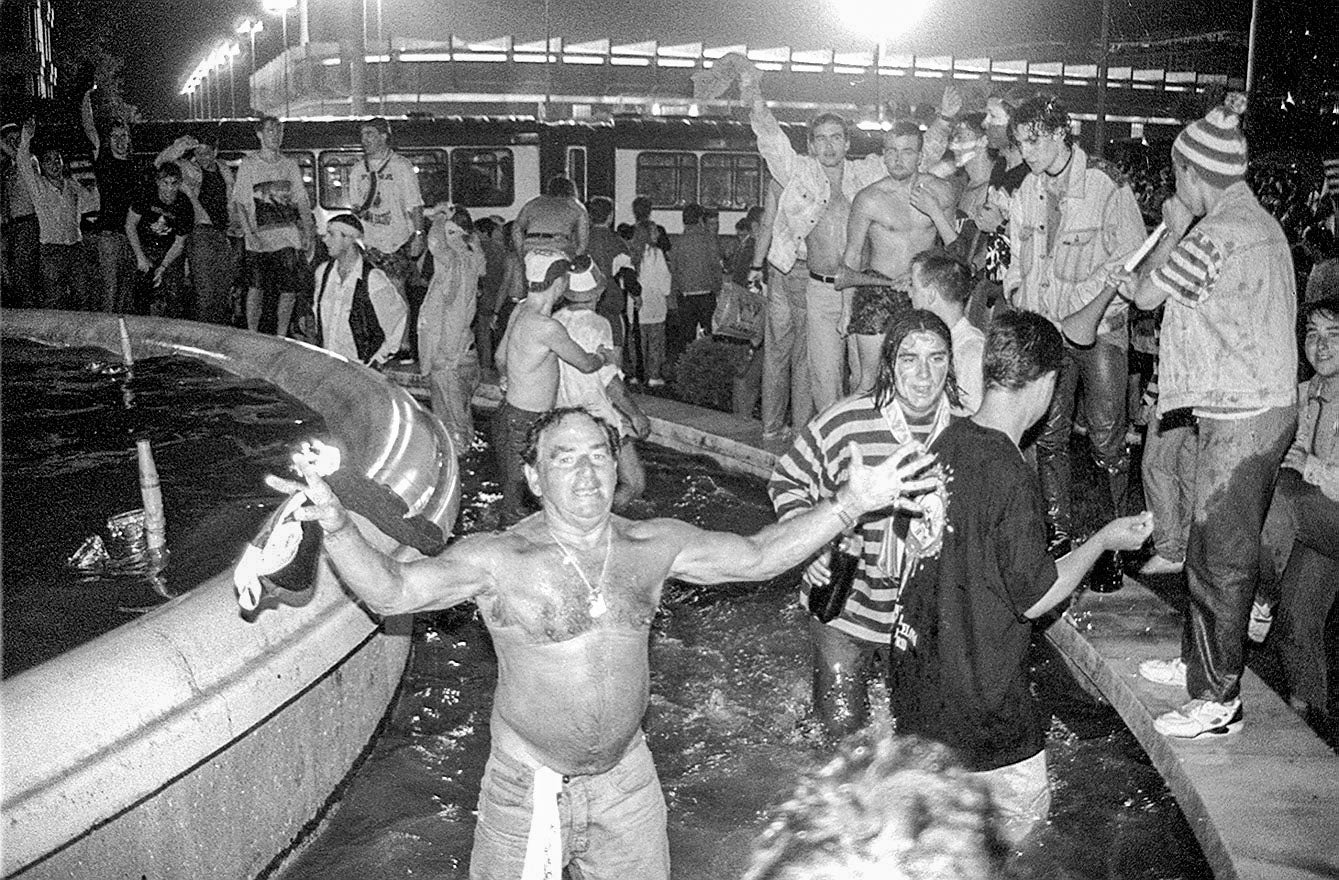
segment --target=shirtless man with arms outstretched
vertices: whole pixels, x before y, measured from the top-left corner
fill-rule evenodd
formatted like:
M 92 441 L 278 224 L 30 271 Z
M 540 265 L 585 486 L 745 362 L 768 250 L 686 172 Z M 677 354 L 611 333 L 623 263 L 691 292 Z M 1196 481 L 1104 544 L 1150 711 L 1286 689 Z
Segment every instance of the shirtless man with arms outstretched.
M 500 524 L 505 528 L 527 515 L 522 455 L 529 427 L 555 405 L 559 383 L 559 360 L 566 362 L 582 373 L 590 373 L 616 361 L 616 353 L 604 347 L 592 354 L 574 342 L 564 327 L 550 315 L 568 292 L 571 264 L 561 253 L 547 251 L 527 253 L 524 262 L 529 294 L 514 310 L 496 353 L 496 364 L 501 375 L 504 399 L 494 416 L 493 431 L 494 450 L 502 473 L 503 499 Z
M 464 537 L 435 557 L 400 563 L 371 547 L 329 489 L 308 465 L 298 465 L 306 484 L 270 477 L 270 485 L 286 491 L 305 491 L 313 504 L 298 510 L 299 519 L 318 521 L 325 534 L 325 550 L 339 575 L 375 613 L 387 615 L 444 609 L 471 599 L 477 602 L 498 656 L 498 678 L 491 721 L 491 751 L 482 782 L 470 877 L 478 880 L 559 875 L 566 864 L 582 876 L 666 880 L 669 876 L 666 806 L 640 724 L 649 700 L 649 630 L 668 577 L 701 584 L 772 577 L 803 561 L 863 514 L 896 506 L 916 508 L 908 496 L 928 489 L 933 479 L 916 477 L 932 460 L 921 448 L 909 443 L 877 467 L 869 468 L 854 454 L 848 479 L 832 499 L 749 537 L 706 531 L 670 518 L 635 522 L 610 514 L 616 479 L 617 432 L 583 410 L 563 409 L 545 415 L 530 434 L 524 474 L 544 508 L 505 532 Z
M 899 122 L 885 134 L 883 159 L 888 175 L 860 191 L 853 202 L 845 235 L 844 265 L 860 271 L 868 245 L 868 268 L 890 279 L 887 287 L 859 287 L 854 298 L 848 332 L 856 339 L 858 385 L 852 393 L 866 393 L 874 386 L 885 328 L 892 315 L 909 307 L 911 257 L 933 245 L 938 231 L 928 212 L 932 202 L 951 211 L 954 200 L 952 184 L 930 174 L 919 172 L 923 140 L 919 127 L 913 122 Z

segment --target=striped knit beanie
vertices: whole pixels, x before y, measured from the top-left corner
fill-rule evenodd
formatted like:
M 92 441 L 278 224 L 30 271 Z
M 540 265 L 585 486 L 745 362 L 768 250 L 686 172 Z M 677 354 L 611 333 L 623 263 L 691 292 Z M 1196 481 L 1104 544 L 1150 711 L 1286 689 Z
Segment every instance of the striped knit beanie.
M 1246 106 L 1246 96 L 1240 93 L 1229 93 L 1223 105 L 1213 108 L 1204 118 L 1188 125 L 1175 139 L 1173 153 L 1195 168 L 1207 183 L 1221 189 L 1244 179 L 1247 168 L 1247 144 L 1238 124 Z

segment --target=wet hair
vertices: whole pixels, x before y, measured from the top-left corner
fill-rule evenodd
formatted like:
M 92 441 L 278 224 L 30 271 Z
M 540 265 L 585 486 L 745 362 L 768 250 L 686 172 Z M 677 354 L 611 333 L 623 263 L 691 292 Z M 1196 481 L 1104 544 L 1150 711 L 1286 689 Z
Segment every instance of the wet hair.
M 894 400 L 896 393 L 895 363 L 902 342 L 912 333 L 920 331 L 932 333 L 938 336 L 945 342 L 950 354 L 944 392 L 953 408 L 961 406 L 961 396 L 952 359 L 952 339 L 950 330 L 940 317 L 927 310 L 919 309 L 906 309 L 893 317 L 885 329 L 885 339 L 881 349 L 876 380 L 870 393 L 877 407 L 884 407 Z
M 745 233 L 749 232 L 754 221 L 748 216 L 743 216 L 735 223 L 735 231 L 738 233 Z
M 524 463 L 533 467 L 537 466 L 539 450 L 543 435 L 551 428 L 556 427 L 569 416 L 579 415 L 590 419 L 604 432 L 611 456 L 617 458 L 621 443 L 618 429 L 582 407 L 573 407 L 569 406 L 552 409 L 543 414 L 531 425 L 527 431 L 521 457 Z
M 999 820 L 986 784 L 961 767 L 947 747 L 912 736 L 893 736 L 885 723 L 867 727 L 845 739 L 828 765 L 806 774 L 766 831 L 754 841 L 750 862 L 741 880 L 848 880 L 855 877 L 886 877 L 901 880 L 992 880 L 1001 876 L 1008 851 L 999 829 Z
M 1011 115 L 1009 134 L 1011 143 L 1018 143 L 1016 132 L 1019 128 L 1030 129 L 1033 134 L 1040 136 L 1060 131 L 1064 131 L 1064 143 L 1069 146 L 1072 141 L 1069 112 L 1059 98 L 1051 94 L 1041 93 L 1023 102 Z
M 592 223 L 596 225 L 603 225 L 608 219 L 613 212 L 614 207 L 612 201 L 606 197 L 601 196 L 597 196 L 590 199 L 587 204 L 587 211 Z
M 1317 315 L 1334 320 L 1339 321 L 1339 295 L 1332 295 L 1303 304 L 1299 318 L 1301 325 L 1304 329 L 1311 317 Z
M 701 224 L 705 218 L 705 210 L 702 205 L 695 203 L 688 203 L 682 210 L 682 222 L 685 227 Z
M 833 112 L 825 112 L 816 116 L 810 123 L 808 139 L 812 141 L 816 131 L 820 126 L 828 124 L 836 124 L 841 126 L 843 132 L 843 136 L 849 139 L 849 122 L 845 117 Z
M 995 317 L 988 333 L 983 356 L 983 374 L 986 388 L 995 387 L 1016 391 L 1048 373 L 1059 371 L 1063 357 L 1063 341 L 1060 333 L 1051 322 L 1037 313 L 1024 311 L 1011 311 Z
M 894 123 L 890 129 L 884 134 L 883 141 L 885 145 L 898 137 L 915 137 L 923 147 L 924 135 L 918 124 L 910 120 L 901 120 Z
M 270 115 L 264 115 L 253 121 L 253 128 L 258 133 L 262 131 L 268 124 L 282 125 L 281 121 L 276 116 Z
M 631 241 L 637 228 L 632 224 L 628 223 L 621 223 L 617 225 L 616 232 L 620 237 L 626 241 Z
M 544 195 L 552 197 L 575 197 L 576 192 L 575 187 L 571 179 L 564 175 L 558 174 L 549 178 L 544 189 Z
M 498 228 L 497 222 L 489 217 L 485 217 L 474 223 L 474 228 L 485 238 L 491 237 Z
M 170 179 L 180 183 L 182 179 L 182 172 L 178 165 L 174 162 L 166 162 L 156 167 L 155 179 L 158 180 Z
M 919 271 L 919 277 L 926 286 L 934 290 L 947 301 L 957 304 L 966 304 L 972 292 L 972 272 L 966 264 L 942 250 L 930 249 L 916 254 L 911 260 L 911 272 Z
M 109 134 L 119 130 L 125 130 L 129 135 L 131 127 L 129 121 L 121 117 L 117 117 L 111 121 L 107 128 Z
M 450 220 L 458 225 L 467 235 L 475 230 L 475 225 L 469 212 L 465 207 L 456 207 L 452 212 Z
M 755 222 L 761 224 L 763 218 L 765 214 L 765 210 L 763 206 L 759 205 L 754 205 L 748 209 L 745 217 L 751 224 Z
M 638 223 L 649 220 L 652 212 L 652 203 L 649 197 L 639 195 L 632 200 L 632 208 L 634 221 Z

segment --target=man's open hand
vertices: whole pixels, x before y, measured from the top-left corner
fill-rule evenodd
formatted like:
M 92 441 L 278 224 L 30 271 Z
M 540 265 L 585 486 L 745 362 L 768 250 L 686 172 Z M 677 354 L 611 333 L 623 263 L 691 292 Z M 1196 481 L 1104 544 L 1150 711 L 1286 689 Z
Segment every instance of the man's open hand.
M 856 516 L 893 506 L 911 512 L 919 512 L 920 508 L 913 498 L 936 487 L 939 478 L 932 476 L 919 476 L 936 461 L 921 444 L 913 441 L 898 447 L 888 459 L 874 467 L 865 467 L 859 446 L 853 446 L 846 484 L 838 494 L 838 503 Z

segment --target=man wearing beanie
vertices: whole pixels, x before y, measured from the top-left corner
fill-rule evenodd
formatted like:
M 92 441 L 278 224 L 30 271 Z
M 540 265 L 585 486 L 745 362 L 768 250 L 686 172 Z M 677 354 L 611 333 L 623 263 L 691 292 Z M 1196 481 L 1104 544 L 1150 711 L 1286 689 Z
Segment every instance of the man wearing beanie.
M 1190 701 L 1156 719 L 1155 728 L 1165 735 L 1184 738 L 1225 735 L 1241 728 L 1240 688 L 1248 623 L 1256 581 L 1261 530 L 1274 479 L 1295 429 L 1296 317 L 1295 279 L 1288 243 L 1279 224 L 1264 210 L 1246 184 L 1247 142 L 1238 128 L 1246 97 L 1237 93 L 1179 134 L 1171 150 L 1177 190 L 1162 206 L 1168 234 L 1147 262 L 1149 274 L 1130 280 L 1137 306 L 1150 310 L 1164 303 L 1158 417 L 1188 409 L 1195 418 L 1197 437 L 1193 450 L 1193 511 L 1185 567 L 1190 598 L 1184 624 L 1181 657 L 1141 663 L 1140 675 L 1159 684 L 1186 687 Z
M 1009 131 L 1030 172 L 1011 198 L 1009 215 L 1011 260 L 1003 282 L 1003 290 L 1015 307 L 1041 314 L 1059 329 L 1063 320 L 1095 299 L 1103 289 L 1111 268 L 1139 246 L 1147 235 L 1134 193 L 1114 165 L 1090 156 L 1072 141 L 1069 113 L 1055 96 L 1039 95 L 1022 103 L 1013 114 Z M 1036 444 L 1039 473 L 1055 550 L 1065 546 L 1072 531 L 1070 438 L 1079 391 L 1095 459 L 1106 473 L 1110 502 L 1115 514 L 1123 514 L 1130 458 L 1125 446 L 1128 357 L 1127 304 L 1119 299 L 1104 313 L 1094 345 L 1085 349 L 1066 344 L 1052 400 Z

